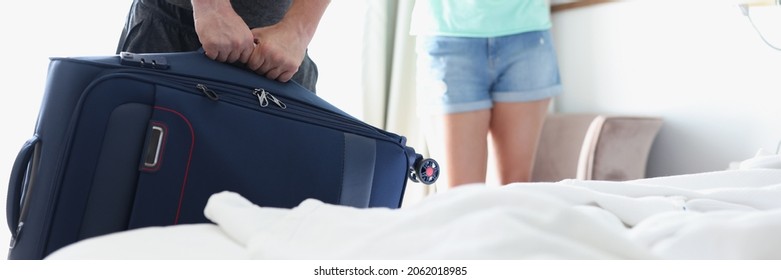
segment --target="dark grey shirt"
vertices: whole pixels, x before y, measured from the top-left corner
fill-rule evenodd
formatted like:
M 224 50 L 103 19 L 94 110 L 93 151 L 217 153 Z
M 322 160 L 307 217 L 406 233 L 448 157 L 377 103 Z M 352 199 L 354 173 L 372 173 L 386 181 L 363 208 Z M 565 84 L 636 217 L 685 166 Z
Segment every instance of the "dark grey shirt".
M 293 0 L 231 0 L 231 4 L 234 9 L 250 28 L 262 27 L 272 25 L 280 21 L 284 16 L 292 1 Z M 170 3 L 177 6 L 192 10 L 192 6 L 190 0 L 166 0 Z

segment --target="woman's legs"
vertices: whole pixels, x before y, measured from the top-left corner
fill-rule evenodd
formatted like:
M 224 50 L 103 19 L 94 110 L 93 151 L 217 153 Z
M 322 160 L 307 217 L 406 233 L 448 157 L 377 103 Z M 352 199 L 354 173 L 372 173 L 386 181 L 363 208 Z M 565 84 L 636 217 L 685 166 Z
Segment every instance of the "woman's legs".
M 507 184 L 515 182 L 526 182 L 530 181 L 540 134 L 547 111 L 550 98 L 528 102 L 496 103 L 491 112 L 490 132 L 494 148 L 500 184 Z
M 487 136 L 491 120 L 491 110 L 479 110 L 469 112 L 446 114 L 443 119 L 443 127 L 442 131 L 444 148 L 444 160 L 442 173 L 446 179 L 443 183 L 449 188 L 471 183 L 480 183 L 485 181 L 487 166 Z
M 550 99 L 528 102 L 496 103 L 492 109 L 450 114 L 445 115 L 443 119 L 443 132 L 444 156 L 443 173 L 446 177 L 446 183 L 448 188 L 473 183 L 484 183 L 486 178 L 488 152 L 487 143 L 489 131 L 493 142 L 500 184 L 506 184 L 516 182 L 526 182 L 530 181 L 535 156 L 543 123 Z
M 430 37 L 418 41 L 418 90 L 421 95 L 422 105 L 432 105 L 431 116 L 438 121 L 436 127 L 429 127 L 429 141 L 432 145 L 432 153 L 441 163 L 442 179 L 438 185 L 448 187 L 485 182 L 488 165 L 488 136 L 492 137 L 499 178 L 502 184 L 530 180 L 533 165 L 542 125 L 551 97 L 561 93 L 561 87 L 555 53 L 548 31 L 533 31 L 514 35 L 490 38 Z

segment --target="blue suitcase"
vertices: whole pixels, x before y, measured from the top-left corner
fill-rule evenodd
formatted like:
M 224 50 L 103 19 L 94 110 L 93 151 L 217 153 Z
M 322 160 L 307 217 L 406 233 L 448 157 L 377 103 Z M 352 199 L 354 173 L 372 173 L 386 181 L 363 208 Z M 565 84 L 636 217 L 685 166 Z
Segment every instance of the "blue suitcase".
M 440 174 L 436 161 L 424 158 L 406 145 L 404 137 L 373 127 L 341 111 L 297 84 L 272 81 L 238 67 L 210 60 L 199 52 L 142 54 L 123 53 L 119 55 L 98 57 L 53 58 L 50 63 L 45 93 L 34 136 L 22 148 L 15 162 L 9 184 L 7 203 L 7 218 L 12 237 L 8 259 L 41 259 L 59 248 L 86 238 L 141 227 L 208 222 L 202 211 L 210 194 L 226 190 L 238 192 L 260 206 L 290 208 L 310 197 L 329 203 L 361 207 L 400 207 L 408 178 L 413 181 L 432 184 Z

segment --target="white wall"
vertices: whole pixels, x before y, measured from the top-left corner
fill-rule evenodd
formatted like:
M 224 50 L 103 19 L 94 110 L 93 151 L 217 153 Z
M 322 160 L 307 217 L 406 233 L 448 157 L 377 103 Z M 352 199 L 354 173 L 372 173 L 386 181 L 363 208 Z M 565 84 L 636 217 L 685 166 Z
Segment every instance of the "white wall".
M 781 135 L 781 52 L 764 44 L 733 1 L 695 0 L 638 0 L 598 5 L 554 14 L 554 31 L 565 92 L 556 102 L 556 110 L 563 112 L 599 112 L 616 114 L 663 116 L 665 123 L 651 150 L 647 176 L 660 176 L 727 169 L 729 162 L 750 158 L 760 147 L 775 151 Z M 781 33 L 781 25 L 775 25 L 776 30 L 767 30 Z

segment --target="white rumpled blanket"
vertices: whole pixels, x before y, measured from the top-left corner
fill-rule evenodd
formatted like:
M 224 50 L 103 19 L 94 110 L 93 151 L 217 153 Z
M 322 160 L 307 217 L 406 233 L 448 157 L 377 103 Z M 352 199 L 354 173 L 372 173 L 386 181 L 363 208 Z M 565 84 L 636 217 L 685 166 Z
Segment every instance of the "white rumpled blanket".
M 257 207 L 236 193 L 224 192 L 213 195 L 205 208 L 205 215 L 218 225 L 223 232 L 246 250 L 249 257 L 259 259 L 781 259 L 781 170 L 769 169 L 725 171 L 620 182 L 566 180 L 555 183 L 520 183 L 499 187 L 472 185 L 430 196 L 417 204 L 400 209 L 358 209 L 327 204 L 311 199 L 292 209 Z
M 326 204 L 309 199 L 292 209 L 259 207 L 235 193 L 225 192 L 213 195 L 205 208 L 205 215 L 215 223 L 143 228 L 91 238 L 67 246 L 51 254 L 47 259 L 364 259 L 719 259 L 781 259 L 781 169 L 750 169 L 683 175 L 622 182 L 568 180 L 554 183 L 520 183 L 500 187 L 472 185 L 433 195 L 414 205 L 395 210 L 379 208 L 361 209 Z

